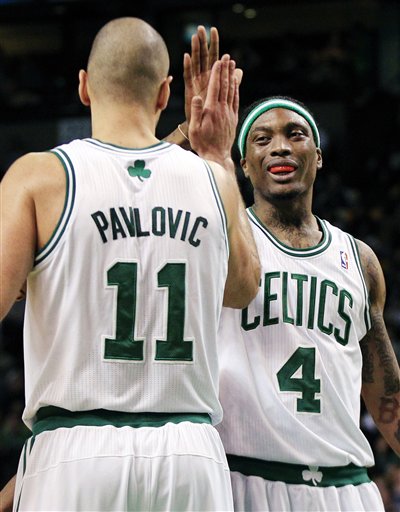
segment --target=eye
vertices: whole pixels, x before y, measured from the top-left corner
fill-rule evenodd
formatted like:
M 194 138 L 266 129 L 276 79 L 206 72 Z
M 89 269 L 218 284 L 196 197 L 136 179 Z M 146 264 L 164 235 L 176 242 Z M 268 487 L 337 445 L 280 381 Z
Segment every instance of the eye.
M 306 133 L 299 129 L 295 129 L 290 132 L 290 137 L 293 138 L 301 138 L 306 137 Z
M 259 134 L 254 138 L 254 142 L 258 144 L 264 144 L 269 142 L 271 138 L 264 134 Z

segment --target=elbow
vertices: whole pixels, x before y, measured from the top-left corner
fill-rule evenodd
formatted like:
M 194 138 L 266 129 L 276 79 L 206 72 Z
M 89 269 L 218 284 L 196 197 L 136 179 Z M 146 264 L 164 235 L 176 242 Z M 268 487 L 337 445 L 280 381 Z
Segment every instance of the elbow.
M 237 309 L 242 309 L 247 307 L 256 296 L 259 290 L 261 272 L 258 265 L 251 274 L 240 280 L 240 279 L 235 280 L 235 285 L 231 286 L 227 283 L 225 288 L 223 304 L 226 307 Z

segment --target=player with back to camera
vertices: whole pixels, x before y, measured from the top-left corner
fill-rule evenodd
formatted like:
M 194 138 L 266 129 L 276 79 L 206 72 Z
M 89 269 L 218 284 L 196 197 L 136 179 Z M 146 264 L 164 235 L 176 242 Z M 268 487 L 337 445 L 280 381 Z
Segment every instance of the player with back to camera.
M 238 140 L 242 168 L 254 188 L 254 205 L 247 210 L 260 256 L 262 273 L 258 295 L 243 311 L 223 307 L 219 333 L 220 377 L 220 397 L 224 412 L 223 422 L 218 425 L 230 465 L 235 507 L 236 511 L 383 511 L 382 500 L 377 487 L 368 476 L 366 468 L 374 464 L 373 452 L 359 426 L 360 408 L 360 393 L 381 434 L 396 453 L 400 455 L 400 418 L 399 367 L 384 323 L 385 281 L 379 261 L 369 246 L 314 215 L 312 208 L 313 187 L 317 174 L 323 166 L 319 131 L 314 117 L 305 106 L 291 98 L 273 97 L 256 101 L 243 113 Z M 187 89 L 190 97 L 192 85 L 189 80 Z M 227 149 L 221 146 L 221 155 Z
M 195 150 L 206 160 L 154 136 L 160 114 L 168 102 L 170 84 L 168 51 L 160 35 L 148 23 L 136 18 L 118 18 L 106 24 L 95 37 L 86 71 L 79 72 L 79 96 L 92 112 L 92 137 L 57 147 L 49 152 L 24 155 L 11 166 L 2 182 L 1 319 L 8 313 L 26 279 L 27 287 L 24 339 L 26 402 L 23 419 L 33 432 L 23 448 L 15 489 L 14 510 L 230 510 L 232 505 L 229 471 L 220 438 L 214 426 L 223 414 L 218 399 L 217 327 L 222 305 L 244 308 L 257 293 L 260 263 L 229 158 L 237 120 L 238 88 L 234 63 L 227 55 L 213 65 L 206 99 L 193 98 L 189 134 Z M 221 147 L 226 147 L 226 169 L 211 161 Z M 10 505 L 7 494 L 2 494 L 4 510 Z

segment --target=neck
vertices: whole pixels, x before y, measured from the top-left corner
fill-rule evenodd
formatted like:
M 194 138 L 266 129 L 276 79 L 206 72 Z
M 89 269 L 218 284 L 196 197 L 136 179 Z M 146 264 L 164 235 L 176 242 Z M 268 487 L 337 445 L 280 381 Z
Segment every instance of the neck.
M 304 248 L 314 246 L 320 242 L 321 238 L 321 232 L 317 221 L 311 209 L 311 204 L 305 204 L 304 201 L 283 200 L 276 202 L 258 201 L 255 195 L 255 202 L 253 209 L 256 215 L 274 236 L 287 245 L 296 248 Z
M 131 148 L 141 148 L 148 147 L 160 141 L 154 136 L 159 115 L 151 116 L 143 107 L 136 105 L 126 105 L 107 107 L 109 106 L 95 107 L 92 105 L 91 109 L 92 123 L 92 137 L 105 142 L 120 146 Z
M 254 204 L 253 208 L 257 215 L 263 222 L 267 226 L 276 224 L 284 226 L 286 228 L 292 227 L 297 228 L 301 226 L 306 226 L 314 222 L 314 216 L 312 210 L 312 194 L 300 194 L 295 197 L 266 197 L 254 190 Z

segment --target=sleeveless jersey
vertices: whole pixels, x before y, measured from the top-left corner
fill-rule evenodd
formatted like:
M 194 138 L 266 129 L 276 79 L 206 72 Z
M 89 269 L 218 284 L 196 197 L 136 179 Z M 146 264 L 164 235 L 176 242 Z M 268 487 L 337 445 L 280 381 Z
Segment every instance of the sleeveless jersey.
M 258 294 L 252 303 L 243 311 L 223 308 L 219 333 L 220 377 L 220 397 L 224 412 L 223 422 L 218 428 L 228 454 L 265 460 L 314 466 L 340 466 L 352 463 L 361 466 L 371 466 L 373 461 L 372 451 L 359 426 L 362 358 L 359 342 L 370 328 L 369 305 L 367 290 L 355 241 L 352 237 L 325 221 L 317 219 L 323 234 L 322 241 L 316 246 L 304 249 L 294 249 L 279 242 L 265 227 L 250 208 L 248 212 L 262 264 L 262 277 Z
M 114 146 L 90 138 L 72 141 L 53 150 L 64 166 L 67 179 L 67 189 L 64 210 L 51 240 L 36 256 L 34 268 L 29 276 L 24 331 L 25 342 L 26 404 L 23 419 L 30 427 L 38 409 L 45 406 L 55 406 L 74 411 L 101 409 L 138 413 L 160 412 L 179 413 L 209 413 L 213 423 L 220 421 L 221 409 L 218 398 L 218 371 L 216 337 L 228 265 L 228 246 L 225 214 L 212 171 L 205 161 L 175 145 L 162 142 L 144 149 L 136 150 Z

